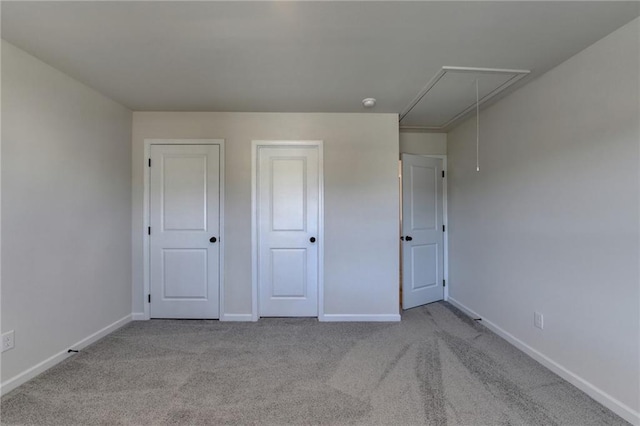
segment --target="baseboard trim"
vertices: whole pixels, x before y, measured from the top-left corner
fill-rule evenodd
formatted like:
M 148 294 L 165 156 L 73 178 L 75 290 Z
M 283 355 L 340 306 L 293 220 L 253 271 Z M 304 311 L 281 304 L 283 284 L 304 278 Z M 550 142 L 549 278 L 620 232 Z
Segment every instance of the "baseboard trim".
M 401 318 L 400 314 L 380 314 L 376 315 L 362 314 L 325 314 L 319 317 L 319 321 L 326 322 L 399 322 Z
M 136 312 L 132 313 L 132 320 L 135 321 L 147 320 L 147 318 L 145 316 L 144 312 Z
M 0 384 L 0 395 L 4 395 L 33 378 L 69 357 L 73 355 L 65 349 L 17 375 Z M 132 320 L 132 315 L 130 314 L 113 323 L 70 346 L 70 348 L 79 350 L 93 343 L 128 323 Z
M 227 314 L 222 314 L 219 321 L 240 322 L 249 322 L 253 321 L 252 314 L 235 314 L 225 313 Z
M 448 302 L 464 312 L 468 315 L 475 318 L 482 318 L 482 324 L 547 368 L 579 389 L 633 425 L 640 426 L 640 413 L 603 391 L 589 382 L 535 349 L 489 320 L 466 306 L 449 295 Z

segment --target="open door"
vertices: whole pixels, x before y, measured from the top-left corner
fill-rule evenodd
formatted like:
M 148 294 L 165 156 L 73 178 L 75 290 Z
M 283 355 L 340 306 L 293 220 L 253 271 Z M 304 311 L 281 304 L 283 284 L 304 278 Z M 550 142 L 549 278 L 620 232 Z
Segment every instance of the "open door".
M 402 309 L 407 309 L 444 299 L 444 251 L 443 246 L 444 238 L 443 211 L 443 170 L 442 159 L 408 154 L 402 154 L 402 277 Z

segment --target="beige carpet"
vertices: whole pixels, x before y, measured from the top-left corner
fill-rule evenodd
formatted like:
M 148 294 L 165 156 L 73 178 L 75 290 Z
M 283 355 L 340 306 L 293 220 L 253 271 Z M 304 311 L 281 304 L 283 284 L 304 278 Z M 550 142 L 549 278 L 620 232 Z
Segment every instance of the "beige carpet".
M 256 323 L 221 323 L 216 321 L 158 320 L 131 323 L 2 398 L 1 424 L 92 425 L 138 424 L 143 425 L 183 424 L 292 425 L 320 424 L 347 425 L 624 425 L 624 421 L 447 303 L 441 302 L 405 312 L 401 323 L 322 323 L 309 319 L 264 319 Z

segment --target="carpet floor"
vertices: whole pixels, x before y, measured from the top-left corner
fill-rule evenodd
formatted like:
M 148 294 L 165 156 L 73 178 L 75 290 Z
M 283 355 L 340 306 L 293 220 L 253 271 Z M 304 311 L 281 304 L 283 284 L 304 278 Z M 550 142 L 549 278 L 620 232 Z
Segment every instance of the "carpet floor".
M 623 425 L 628 424 L 607 409 L 444 301 L 404 312 L 401 323 L 321 323 L 311 319 L 263 319 L 256 323 L 222 323 L 217 321 L 159 320 L 132 322 L 1 398 L 1 424 L 72 425 L 227 425 L 309 425 Z

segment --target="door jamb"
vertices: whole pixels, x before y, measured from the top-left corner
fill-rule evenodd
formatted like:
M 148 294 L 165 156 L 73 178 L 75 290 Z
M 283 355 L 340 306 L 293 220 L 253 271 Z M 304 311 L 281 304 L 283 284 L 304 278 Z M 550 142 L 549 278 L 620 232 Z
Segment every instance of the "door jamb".
M 220 149 L 219 154 L 219 238 L 220 245 L 219 254 L 219 318 L 222 319 L 224 315 L 224 247 L 225 240 L 224 233 L 224 179 L 225 175 L 224 166 L 224 139 L 144 139 L 144 146 L 143 167 L 145 171 L 143 174 L 144 178 L 143 211 L 143 226 L 142 230 L 143 238 L 143 290 L 144 320 L 150 320 L 150 308 L 147 296 L 150 292 L 150 240 L 147 230 L 150 225 L 150 168 L 148 164 L 150 157 L 152 145 L 219 145 Z
M 449 230 L 448 221 L 447 205 L 448 201 L 447 186 L 448 175 L 447 168 L 447 155 L 438 155 L 434 154 L 430 155 L 418 154 L 412 154 L 417 156 L 436 158 L 442 159 L 442 169 L 445 173 L 445 177 L 443 179 L 442 193 L 443 201 L 443 224 L 445 227 L 445 231 L 443 237 L 443 278 L 447 284 L 444 288 L 443 300 L 447 301 L 449 297 L 449 290 L 450 284 L 449 279 L 448 244 L 448 234 Z M 401 209 L 402 207 L 402 195 L 401 198 Z M 402 234 L 402 228 L 400 232 Z
M 324 183 L 323 140 L 252 140 L 252 161 L 251 165 L 252 173 L 251 179 L 252 191 L 252 228 L 251 236 L 252 258 L 252 311 L 251 315 L 252 321 L 258 321 L 259 317 L 258 296 L 259 298 L 258 279 L 258 248 L 257 210 L 258 204 L 257 200 L 258 148 L 265 146 L 271 147 L 282 146 L 318 146 L 319 179 L 318 252 L 318 321 L 324 321 Z

